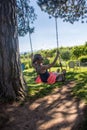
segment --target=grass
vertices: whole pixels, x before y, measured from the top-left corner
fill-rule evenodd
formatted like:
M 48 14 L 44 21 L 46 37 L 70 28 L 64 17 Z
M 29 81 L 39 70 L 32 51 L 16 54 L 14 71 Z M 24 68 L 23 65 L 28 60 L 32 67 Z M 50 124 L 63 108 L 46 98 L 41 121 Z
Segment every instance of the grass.
M 37 76 L 37 75 L 34 71 L 33 69 L 30 69 L 26 70 L 22 73 L 24 73 L 24 77 L 27 84 L 27 87 L 28 97 L 33 99 L 34 97 L 34 99 L 42 97 L 52 92 L 53 90 L 53 88 L 59 87 L 64 84 L 62 83 L 56 83 L 52 85 L 46 84 L 45 83 L 37 84 L 35 83 L 35 79 Z
M 81 98 L 85 99 L 87 102 L 87 72 L 83 72 L 80 74 L 78 74 L 78 79 L 75 87 L 73 91 L 75 94 Z
M 36 84 L 34 80 L 37 75 L 36 74 L 33 69 L 27 69 L 29 70 L 25 70 L 24 73 L 23 71 L 25 79 L 27 83 L 28 98 L 30 99 L 34 99 L 34 100 L 38 98 L 42 97 L 46 95 L 48 95 L 48 94 L 53 92 L 54 88 L 60 87 L 64 84 L 62 83 L 56 83 L 52 85 L 44 84 L 45 83 L 40 84 Z M 72 91 L 73 95 L 85 101 L 86 104 L 87 102 L 87 67 L 82 68 L 82 67 L 80 68 L 75 70 L 71 69 L 69 69 L 71 70 L 67 69 L 66 79 L 69 81 L 74 80 L 76 84 L 73 89 Z M 79 130 L 87 130 L 87 109 L 85 112 L 85 118 L 84 123 L 83 121 L 80 127 Z M 51 72 L 52 71 L 56 71 L 57 70 L 56 68 L 52 68 Z
M 72 79 L 75 80 L 76 85 L 75 86 L 73 89 L 72 94 L 73 92 L 74 96 L 78 97 L 79 99 L 84 100 L 87 105 L 87 67 L 84 68 L 81 68 L 74 71 L 72 70 L 73 71 L 68 71 L 68 76 L 67 74 L 68 79 Z M 84 113 L 84 121 L 80 123 L 82 124 L 79 124 L 78 128 L 79 126 L 78 130 L 87 130 L 87 108 L 86 106 Z
M 24 73 L 23 71 L 25 79 L 27 83 L 27 89 L 29 98 L 37 98 L 42 97 L 52 92 L 53 90 L 53 88 L 60 87 L 64 84 L 62 83 L 56 83 L 52 85 L 44 84 L 46 83 L 37 84 L 35 83 L 35 79 L 37 76 L 36 72 L 32 69 L 27 69 L 29 70 L 25 70 Z M 74 88 L 73 89 L 73 94 L 81 99 L 85 100 L 86 103 L 87 101 L 87 67 L 83 67 L 85 68 L 75 69 L 77 70 L 69 69 L 71 70 L 67 69 L 67 74 L 66 76 L 67 80 L 75 80 L 76 84 Z M 56 68 L 52 68 L 51 71 L 55 71 L 57 70 Z

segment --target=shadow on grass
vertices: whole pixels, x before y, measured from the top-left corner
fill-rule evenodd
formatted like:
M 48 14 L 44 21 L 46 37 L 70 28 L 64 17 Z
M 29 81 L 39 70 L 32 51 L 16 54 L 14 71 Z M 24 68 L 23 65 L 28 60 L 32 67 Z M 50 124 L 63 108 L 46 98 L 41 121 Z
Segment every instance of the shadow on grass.
M 24 72 L 24 76 L 27 83 L 28 98 L 32 99 L 36 99 L 42 97 L 43 97 L 49 94 L 53 91 L 54 88 L 62 87 L 64 84 L 68 84 L 69 82 L 73 80 L 77 80 L 77 77 L 75 77 L 79 74 L 76 72 L 68 72 L 66 75 L 66 81 L 64 82 L 58 82 L 52 85 L 46 84 L 47 83 L 36 84 L 35 81 L 35 77 L 38 75 L 33 71 L 31 72 Z
M 64 83 L 65 82 L 58 82 L 52 85 L 47 84 L 45 83 L 37 84 L 35 83 L 35 79 L 37 76 L 37 75 L 34 71 L 30 72 L 27 71 L 27 73 L 25 70 L 24 74 L 25 80 L 27 84 L 27 86 L 28 98 L 32 99 L 36 99 L 42 97 L 43 97 L 49 94 L 53 91 L 53 89 L 57 87 L 61 87 Z
M 86 109 L 84 111 L 84 121 L 83 121 L 77 126 L 79 127 L 74 129 L 79 130 L 87 130 L 87 71 L 85 72 L 78 73 L 78 75 L 75 75 L 77 78 L 76 84 L 74 88 L 73 87 L 73 92 L 74 96 L 75 96 L 80 99 L 85 101 L 86 105 Z M 75 128 L 73 126 L 72 130 Z
M 87 78 L 86 73 L 80 73 L 72 72 L 68 72 L 66 76 L 67 80 L 66 87 L 67 87 L 67 91 L 62 91 L 62 89 L 63 83 L 56 83 L 52 85 L 44 84 L 35 84 L 34 79 L 34 73 L 28 72 L 25 73 L 25 78 L 27 82 L 28 90 L 29 97 L 34 99 L 45 96 L 52 92 L 54 88 L 60 87 L 61 88 L 51 94 L 50 99 L 47 98 L 43 100 L 43 98 L 35 102 L 27 102 L 25 105 L 21 106 L 12 105 L 7 109 L 7 106 L 5 109 L 6 112 L 6 108 L 11 120 L 7 126 L 6 127 L 3 123 L 3 127 L 2 130 L 14 130 L 18 129 L 23 130 L 38 130 L 43 129 L 44 126 L 48 127 L 45 129 L 50 130 L 59 130 L 68 128 L 68 126 L 70 126 L 78 121 L 77 118 L 81 119 L 81 113 L 78 112 L 81 112 L 80 105 L 80 100 L 74 99 L 73 100 L 73 96 L 70 95 L 70 92 L 72 92 L 72 89 L 67 83 L 72 80 L 76 80 L 77 83 L 74 89 L 76 89 L 76 93 L 77 92 L 84 87 L 78 87 L 82 82 L 83 84 L 81 85 L 86 86 L 87 82 L 86 80 Z M 74 127 L 70 130 L 87 130 L 86 119 L 85 122 L 82 124 L 78 126 L 81 126 L 77 128 L 73 126 Z M 70 120 L 70 117 L 75 117 L 76 113 L 77 115 L 77 117 L 73 119 L 75 120 L 68 121 L 66 120 L 69 116 L 69 120 Z M 72 111 L 73 108 L 74 105 L 75 111 Z M 63 108 L 64 106 L 64 109 L 60 109 Z M 60 96 L 57 95 L 60 94 Z M 58 120 L 59 118 L 60 120 L 60 121 Z M 62 120 L 60 119 L 63 118 Z M 56 98 L 55 96 L 56 94 Z M 70 109 L 71 111 L 69 111 Z M 67 104 L 68 103 L 70 104 Z
M 72 89 L 72 88 L 69 86 L 73 84 L 66 85 L 66 91 L 63 90 L 63 87 L 61 87 L 52 93 L 50 97 L 42 98 L 33 102 L 31 101 L 30 103 L 30 100 L 23 105 L 24 106 L 20 106 L 12 105 L 8 107 L 10 108 L 7 108 L 8 116 L 9 114 L 9 119 L 11 119 L 11 121 L 6 125 L 3 124 L 3 128 L 1 129 L 0 130 L 14 130 L 18 129 L 23 130 L 39 130 L 43 129 L 52 130 L 57 130 L 66 129 L 73 124 L 73 128 L 74 128 L 75 123 L 78 121 L 78 118 L 81 118 L 81 110 L 79 106 L 80 106 L 80 101 L 76 99 L 77 100 L 74 100 L 70 93 L 71 93 Z M 39 91 L 37 90 L 37 93 L 40 94 L 42 93 L 42 96 L 43 96 L 51 92 L 52 92 L 54 87 L 58 87 L 64 85 L 61 83 L 57 83 L 53 85 L 49 85 L 45 84 L 37 85 L 36 83 L 36 87 L 32 82 L 31 86 L 30 86 L 27 87 L 30 89 L 29 87 L 34 91 L 32 92 L 36 91 L 34 89 L 38 89 L 38 87 L 42 87 L 43 88 Z M 73 107 L 74 106 L 75 111 L 72 111 Z M 79 129 L 71 129 L 73 130 L 77 130 Z M 48 91 L 48 93 L 44 92 L 47 91 Z M 66 75 L 69 76 L 69 74 Z M 35 97 L 35 95 L 32 96 Z M 30 85 L 29 83 L 27 84 Z M 5 110 L 6 112 L 6 107 Z M 85 130 L 87 129 L 82 129 Z M 37 97 L 40 97 L 41 95 L 40 96 Z M 75 116 L 76 115 L 78 116 Z
M 76 81 L 76 85 L 73 89 L 73 94 L 81 99 L 83 99 L 87 100 L 87 72 L 79 72 L 73 71 L 73 72 L 71 71 L 67 72 L 66 77 L 66 82 L 58 82 L 52 85 L 46 84 L 45 83 L 37 84 L 35 82 L 35 78 L 37 77 L 37 73 L 36 75 L 35 71 L 29 72 L 30 71 L 25 71 L 24 74 L 25 79 L 27 83 L 27 87 L 28 93 L 29 98 L 33 98 L 34 99 L 39 98 L 45 96 L 49 94 L 53 91 L 54 88 L 58 87 L 62 87 L 62 85 L 66 83 L 66 84 L 70 82 L 71 81 Z
M 81 99 L 84 99 L 86 102 L 87 104 L 87 72 L 83 72 L 78 74 L 78 79 L 76 85 L 73 89 L 73 91 L 74 95 L 75 95 Z
M 43 84 L 34 84 L 32 85 L 28 84 L 28 97 L 31 99 L 35 100 L 35 99 L 43 97 L 51 93 L 52 93 L 54 88 L 60 87 L 64 84 L 62 83 L 56 83 L 52 85 L 50 85 L 42 83 Z
M 66 73 L 68 74 L 66 76 L 68 81 L 77 80 L 78 77 L 76 76 L 80 73 L 78 72 L 70 72 L 72 71 Z

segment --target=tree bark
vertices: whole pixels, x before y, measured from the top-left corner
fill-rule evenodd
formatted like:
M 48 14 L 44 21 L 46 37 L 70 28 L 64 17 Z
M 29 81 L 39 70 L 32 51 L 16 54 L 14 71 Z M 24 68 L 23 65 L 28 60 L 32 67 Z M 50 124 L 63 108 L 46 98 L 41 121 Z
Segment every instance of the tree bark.
M 17 25 L 16 7 L 16 0 L 4 0 L 0 1 L 0 97 L 5 97 L 3 98 L 13 100 L 18 99 L 21 97 L 24 98 L 25 94 L 25 84 L 22 73 L 21 68 L 19 52 L 19 44 L 18 40 Z

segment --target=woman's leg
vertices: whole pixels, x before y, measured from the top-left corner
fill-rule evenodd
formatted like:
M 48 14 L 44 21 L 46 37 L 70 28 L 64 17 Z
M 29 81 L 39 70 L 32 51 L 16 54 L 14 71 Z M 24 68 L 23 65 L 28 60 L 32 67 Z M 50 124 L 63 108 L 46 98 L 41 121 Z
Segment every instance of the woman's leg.
M 64 69 L 63 68 L 62 72 L 64 75 L 65 77 L 66 73 L 66 70 Z
M 64 81 L 65 81 L 66 70 L 63 70 L 62 73 L 59 74 L 59 72 L 56 79 L 56 81 L 61 81 L 59 82 Z

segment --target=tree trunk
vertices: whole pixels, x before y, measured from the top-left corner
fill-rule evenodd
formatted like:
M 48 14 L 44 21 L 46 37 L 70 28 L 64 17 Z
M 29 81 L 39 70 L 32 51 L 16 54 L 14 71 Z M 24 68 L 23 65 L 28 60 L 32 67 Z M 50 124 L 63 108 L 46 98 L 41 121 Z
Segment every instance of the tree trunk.
M 5 97 L 3 98 L 8 99 L 15 100 L 20 98 L 20 97 L 24 98 L 25 94 L 25 84 L 22 73 L 21 68 L 19 53 L 19 44 L 18 40 L 17 25 L 16 8 L 16 0 L 4 0 L 0 1 L 0 97 Z

